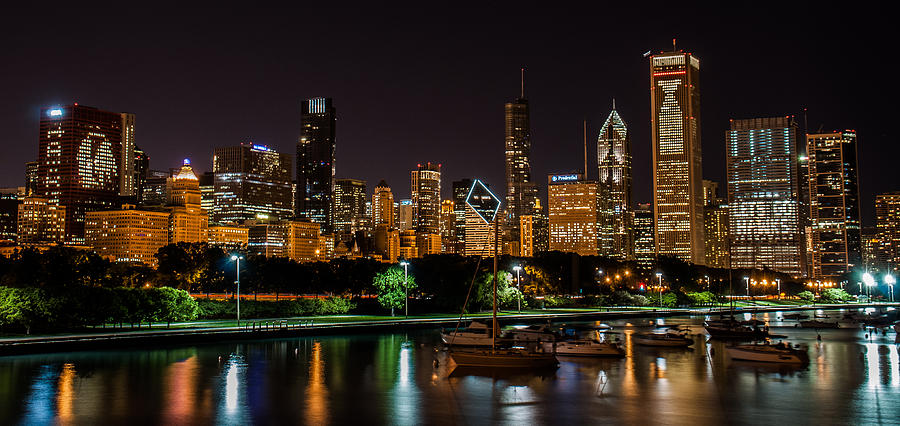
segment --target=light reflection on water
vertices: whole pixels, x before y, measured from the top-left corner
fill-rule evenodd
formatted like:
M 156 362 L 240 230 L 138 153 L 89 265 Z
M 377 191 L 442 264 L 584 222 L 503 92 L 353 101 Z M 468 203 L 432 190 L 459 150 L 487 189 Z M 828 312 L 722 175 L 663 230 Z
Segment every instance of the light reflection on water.
M 628 356 L 624 359 L 563 359 L 558 370 L 540 374 L 450 373 L 445 353 L 433 350 L 439 336 L 433 331 L 289 339 L 165 349 L 73 353 L 0 358 L 0 424 L 97 423 L 123 423 L 136 418 L 142 423 L 181 424 L 211 423 L 226 424 L 281 423 L 304 424 L 365 424 L 504 423 L 508 424 L 627 423 L 706 424 L 775 422 L 800 418 L 809 423 L 892 423 L 900 409 L 900 358 L 894 332 L 866 335 L 863 330 L 821 330 L 822 342 L 816 340 L 816 331 L 793 328 L 792 321 L 774 321 L 773 330 L 809 347 L 810 366 L 802 368 L 728 361 L 723 346 L 696 336 L 693 350 L 647 348 L 632 345 L 632 332 L 650 330 L 642 320 L 637 327 L 625 327 L 623 322 L 612 323 L 622 338 Z M 693 333 L 702 333 L 699 318 L 668 318 L 666 322 L 690 325 Z

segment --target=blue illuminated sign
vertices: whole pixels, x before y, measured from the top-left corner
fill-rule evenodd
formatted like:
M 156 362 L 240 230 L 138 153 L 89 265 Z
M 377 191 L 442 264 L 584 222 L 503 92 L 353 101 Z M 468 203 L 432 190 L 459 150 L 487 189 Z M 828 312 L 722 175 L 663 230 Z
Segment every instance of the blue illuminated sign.
M 264 145 L 258 145 L 254 144 L 252 147 L 256 150 L 266 151 L 267 152 L 271 150 L 266 146 Z
M 566 175 L 554 175 L 550 178 L 552 182 L 557 182 L 576 181 L 580 178 L 578 174 L 568 174 Z

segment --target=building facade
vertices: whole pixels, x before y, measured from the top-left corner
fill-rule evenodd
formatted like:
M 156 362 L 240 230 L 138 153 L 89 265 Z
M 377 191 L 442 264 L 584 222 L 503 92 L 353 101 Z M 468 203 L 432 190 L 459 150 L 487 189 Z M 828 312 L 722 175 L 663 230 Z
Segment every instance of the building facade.
M 358 230 L 364 230 L 367 224 L 366 215 L 366 198 L 367 186 L 366 181 L 355 179 L 336 179 L 334 185 L 334 207 L 333 218 L 334 232 L 346 235 L 352 234 Z
M 373 193 L 371 207 L 372 205 L 372 217 L 373 227 L 380 225 L 386 225 L 389 230 L 395 227 L 395 223 L 394 198 L 390 187 L 383 179 L 375 188 Z
M 286 218 L 292 216 L 291 155 L 279 153 L 263 145 L 242 142 L 239 146 L 215 148 L 213 160 L 214 186 L 214 205 L 212 215 L 214 221 L 224 223 L 239 223 L 245 220 L 261 218 Z
M 463 179 L 452 182 L 452 198 L 454 205 L 455 224 L 456 228 L 455 234 L 457 242 L 457 253 L 464 253 L 466 245 L 466 199 L 473 184 L 472 179 Z
M 792 116 L 733 120 L 726 135 L 727 143 L 726 156 L 731 263 L 734 268 L 766 268 L 796 276 L 805 275 L 804 240 L 800 207 L 799 158 L 797 150 L 798 128 Z
M 36 195 L 48 198 L 50 203 L 65 206 L 66 218 L 66 244 L 84 244 L 84 212 L 117 207 L 124 173 L 132 169 L 124 159 L 133 156 L 123 144 L 123 138 L 129 138 L 133 143 L 133 125 L 129 137 L 123 129 L 123 114 L 80 105 L 74 104 L 57 107 L 50 107 L 41 109 Z
M 811 261 L 810 270 L 812 279 L 837 279 L 857 266 L 861 264 L 861 238 L 856 148 L 857 136 L 851 129 L 841 132 L 807 135 L 808 172 L 810 201 L 810 227 Z
M 18 206 L 17 225 L 17 243 L 24 246 L 31 245 L 60 244 L 66 241 L 66 207 L 53 203 L 46 197 L 30 196 L 23 199 L 22 203 Z
M 613 103 L 613 109 L 601 128 L 597 143 L 598 159 L 600 204 L 599 213 L 599 225 L 600 255 L 623 260 L 633 259 L 634 253 L 631 220 L 633 216 L 631 210 L 632 163 L 629 134 L 626 124 L 619 115 Z
M 633 226 L 635 242 L 635 258 L 638 268 L 646 271 L 650 271 L 655 267 L 656 253 L 654 238 L 655 235 L 653 218 L 654 219 L 652 203 L 639 203 L 633 212 Z
M 411 182 L 412 204 L 414 208 L 414 225 L 418 234 L 440 234 L 441 186 L 441 165 L 428 162 L 424 164 L 419 164 L 416 170 L 411 172 Z
M 530 129 L 530 114 L 528 101 L 524 96 L 524 83 L 523 90 L 519 98 L 505 104 L 504 110 L 505 126 L 505 161 L 506 193 L 504 210 L 505 214 L 505 225 L 508 229 L 509 239 L 519 245 L 519 217 L 523 215 L 532 214 L 537 196 L 537 189 L 532 177 L 531 157 L 532 141 Z
M 893 192 L 889 193 L 876 195 L 875 207 L 876 215 L 876 231 L 875 236 L 877 240 L 877 247 L 873 251 L 878 263 L 895 274 L 900 270 L 900 192 Z
M 315 98 L 301 101 L 301 135 L 297 145 L 297 185 L 295 205 L 297 216 L 306 218 L 322 226 L 322 233 L 333 233 L 333 204 L 335 169 L 336 111 L 331 98 Z
M 456 228 L 455 202 L 451 199 L 444 199 L 441 204 L 441 213 L 440 218 L 441 228 L 440 232 L 441 242 L 441 253 L 457 253 L 458 246 L 458 242 L 456 234 Z
M 564 175 L 549 175 L 548 180 L 549 237 L 549 250 L 576 253 L 584 256 L 599 255 L 598 219 L 600 203 L 598 186 L 597 182 L 584 180 L 582 174 L 568 174 Z
M 700 60 L 691 54 L 678 51 L 655 54 L 650 57 L 651 125 L 655 235 L 656 252 L 660 255 L 674 256 L 696 264 L 703 264 L 705 260 L 703 225 L 699 74 Z
M 125 204 L 121 209 L 90 212 L 86 212 L 86 244 L 102 256 L 116 262 L 141 263 L 155 266 L 158 262 L 155 256 L 158 250 L 170 242 L 170 213 L 162 209 L 156 210 L 136 209 L 134 205 Z

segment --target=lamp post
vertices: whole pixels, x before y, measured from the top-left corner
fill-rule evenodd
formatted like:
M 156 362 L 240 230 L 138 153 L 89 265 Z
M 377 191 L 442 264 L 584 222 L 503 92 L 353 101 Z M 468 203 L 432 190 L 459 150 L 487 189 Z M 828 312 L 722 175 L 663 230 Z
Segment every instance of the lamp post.
M 780 278 L 776 278 L 777 290 L 777 294 L 779 300 L 780 298 L 781 291 L 780 288 Z
M 400 262 L 400 265 L 404 267 L 404 290 L 405 300 L 404 298 L 405 306 L 405 317 L 408 318 L 408 267 L 409 263 L 405 260 Z
M 705 275 L 706 284 L 707 286 L 707 290 L 709 290 L 711 289 L 710 280 L 709 276 L 707 275 Z
M 888 273 L 884 275 L 884 283 L 888 285 L 889 286 L 890 296 L 890 300 L 893 304 L 894 300 L 893 291 L 893 286 L 896 282 L 896 280 L 894 276 Z
M 521 313 L 521 301 L 520 278 L 520 272 L 522 268 L 518 265 L 513 267 L 513 269 L 516 273 L 517 279 L 517 289 L 518 293 L 517 297 L 518 313 L 522 314 Z
M 748 276 L 744 276 L 743 279 L 745 280 L 746 286 L 746 293 L 748 297 L 749 300 L 750 296 L 749 283 L 749 278 Z
M 870 292 L 869 288 L 875 285 L 874 277 L 868 272 L 863 273 L 863 281 L 865 285 L 866 289 L 867 303 L 871 302 L 870 297 Z
M 240 260 L 243 259 L 243 256 L 237 255 L 232 255 L 231 260 L 236 262 L 236 285 L 237 307 L 237 326 L 240 327 Z
M 662 308 L 662 287 L 661 283 L 662 273 L 657 271 L 656 275 L 658 279 L 659 300 L 660 308 Z

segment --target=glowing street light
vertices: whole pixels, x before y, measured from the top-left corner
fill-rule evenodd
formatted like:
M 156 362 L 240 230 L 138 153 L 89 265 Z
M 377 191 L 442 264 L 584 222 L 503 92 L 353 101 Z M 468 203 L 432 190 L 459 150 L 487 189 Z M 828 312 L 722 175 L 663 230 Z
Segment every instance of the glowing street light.
M 866 286 L 866 290 L 867 302 L 870 301 L 870 292 L 869 288 L 875 285 L 874 277 L 868 272 L 867 272 L 863 274 L 863 282 Z
M 743 279 L 745 280 L 746 284 L 746 293 L 749 299 L 750 294 L 749 285 L 749 278 L 748 276 L 744 276 Z
M 896 280 L 894 276 L 888 273 L 884 275 L 884 283 L 888 285 L 889 286 L 890 294 L 890 298 L 891 302 L 894 302 L 893 290 L 893 286 L 896 282 Z
M 400 262 L 400 265 L 404 267 L 404 284 L 405 306 L 405 317 L 408 318 L 408 267 L 409 263 L 405 260 Z
M 240 260 L 244 259 L 244 257 L 240 255 L 232 255 L 230 259 L 236 262 L 236 285 L 237 307 L 237 326 L 240 327 Z
M 521 301 L 520 280 L 520 276 L 521 266 L 517 265 L 513 267 L 513 269 L 516 273 L 517 279 L 517 288 L 518 294 L 517 301 L 518 309 L 518 313 L 521 313 Z
M 656 275 L 658 279 L 659 298 L 660 308 L 662 308 L 662 288 L 661 279 L 663 274 L 661 272 L 657 272 Z

